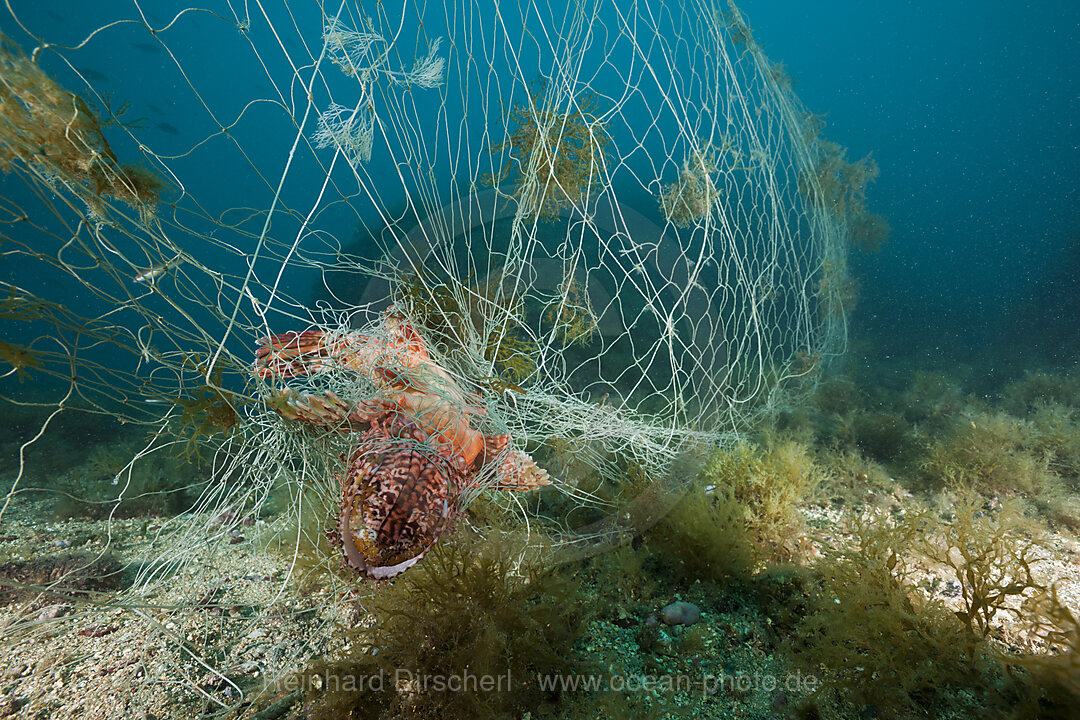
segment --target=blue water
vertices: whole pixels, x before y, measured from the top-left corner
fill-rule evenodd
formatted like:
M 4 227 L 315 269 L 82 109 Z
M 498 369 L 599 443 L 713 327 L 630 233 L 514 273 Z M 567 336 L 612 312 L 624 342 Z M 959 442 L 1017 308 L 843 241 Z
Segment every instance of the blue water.
M 826 135 L 849 148 L 851 158 L 872 153 L 882 171 L 869 193 L 871 208 L 888 216 L 893 229 L 890 243 L 877 255 L 856 255 L 854 263 L 863 288 L 854 328 L 874 338 L 880 355 L 914 350 L 926 358 L 947 354 L 978 357 L 999 352 L 1006 358 L 1022 345 L 1037 346 L 1056 359 L 1075 358 L 1080 334 L 1080 291 L 1066 281 L 1080 273 L 1080 13 L 1080 4 L 1066 0 L 1018 3 L 972 1 L 867 3 L 856 0 L 816 3 L 747 0 L 739 4 L 771 58 L 784 62 L 796 81 L 795 90 L 811 111 L 826 114 Z M 1064 265 L 1072 268 L 1064 282 L 1050 280 Z M 1022 332 L 1045 327 L 1047 334 Z
M 747 0 L 739 5 L 768 55 L 785 64 L 807 109 L 826 117 L 826 137 L 849 148 L 849 160 L 872 152 L 882 171 L 869 193 L 870 208 L 888 217 L 894 232 L 880 254 L 856 253 L 853 262 L 863 290 L 853 323 L 856 336 L 871 340 L 878 355 L 1010 357 L 1020 350 L 1061 361 L 1079 345 L 1067 325 L 1080 311 L 1080 293 L 1072 280 L 1080 270 L 1080 41 L 1080 2 L 921 2 L 868 3 L 857 0 L 816 3 Z M 198 198 L 210 212 L 236 206 L 265 207 L 283 162 L 282 137 L 296 134 L 272 106 L 245 103 L 255 97 L 300 101 L 300 89 L 285 82 L 273 87 L 267 77 L 291 77 L 278 52 L 261 53 L 272 65 L 261 75 L 233 25 L 207 13 L 184 14 L 169 36 L 169 44 L 196 49 L 183 55 L 183 68 L 222 124 L 265 116 L 265 126 L 244 122 L 245 148 L 265 148 L 266 155 L 247 158 L 265 172 L 269 184 L 252 182 L 250 168 L 227 137 L 216 137 L 220 161 L 205 167 L 205 148 L 191 156 L 200 166 L 188 168 L 182 158 L 170 162 L 182 177 L 199 179 Z M 132 25 L 109 44 L 95 43 L 72 55 L 92 83 L 133 104 L 129 116 L 142 121 L 141 136 L 162 155 L 187 153 L 191 138 L 204 138 L 219 129 L 184 88 L 186 80 L 144 27 Z M 87 29 L 133 13 L 129 7 L 109 9 L 80 2 L 23 3 L 12 5 L 31 29 L 47 29 L 50 41 L 73 45 L 85 38 Z M 346 240 L 355 233 L 356 214 L 341 208 L 322 212 L 322 227 Z M 284 201 L 303 208 L 311 185 L 323 180 L 300 169 L 283 189 Z M 179 2 L 142 3 L 150 25 L 161 27 L 185 6 Z M 320 43 L 318 10 L 303 3 L 291 3 L 294 20 L 313 29 L 309 48 Z M 249 32 L 256 47 L 272 47 L 275 41 L 257 15 Z M 5 17 L 3 31 L 27 46 L 25 35 Z M 71 79 L 69 70 L 45 61 L 61 80 Z M 122 157 L 136 151 L 120 140 L 116 149 Z M 237 17 L 225 6 L 214 10 L 231 22 Z

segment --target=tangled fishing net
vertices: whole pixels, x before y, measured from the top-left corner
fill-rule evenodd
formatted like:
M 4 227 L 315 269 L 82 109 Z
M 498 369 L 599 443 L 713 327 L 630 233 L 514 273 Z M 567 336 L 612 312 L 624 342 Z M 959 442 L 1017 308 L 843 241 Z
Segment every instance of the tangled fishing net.
M 822 366 L 845 349 L 846 251 L 859 226 L 874 222 L 861 205 L 872 165 L 848 162 L 798 101 L 782 68 L 767 59 L 733 4 L 595 0 L 563 8 L 495 0 L 391 5 L 360 3 L 162 9 L 139 2 L 75 18 L 9 4 L 0 56 L 0 244 L 5 270 L 0 286 L 4 406 L 20 429 L 5 444 L 4 522 L 40 488 L 54 487 L 44 449 L 77 445 L 64 418 L 85 416 L 124 434 L 129 451 L 108 450 L 93 501 L 106 518 L 119 518 L 127 500 L 167 498 L 145 536 L 131 589 L 114 606 L 160 626 L 194 677 L 218 667 L 214 645 L 186 645 L 150 607 L 196 608 L 207 588 L 173 581 L 233 551 L 243 533 L 299 526 L 302 514 L 334 508 L 340 500 L 341 459 L 357 439 L 348 432 L 322 432 L 289 418 L 289 397 L 360 399 L 380 391 L 373 378 L 333 358 L 297 378 L 258 378 L 252 369 L 257 340 L 289 331 L 321 330 L 328 337 L 381 337 L 391 307 L 421 335 L 432 361 L 475 406 L 474 424 L 485 435 L 506 435 L 550 474 L 549 500 L 489 490 L 498 479 L 486 466 L 461 491 L 463 508 L 481 497 L 553 538 L 557 553 L 587 552 L 633 531 L 613 519 L 634 496 L 626 486 L 627 467 L 643 478 L 637 500 L 654 504 L 683 480 L 678 462 L 702 447 L 733 443 L 757 421 L 811 386 Z M 310 544 L 296 537 L 284 572 L 273 576 L 278 597 L 287 595 Z M 181 476 L 197 467 L 182 490 L 159 491 L 145 476 Z M 39 626 L 38 607 L 8 619 L 6 633 Z M 588 524 L 576 526 L 566 508 L 584 508 Z

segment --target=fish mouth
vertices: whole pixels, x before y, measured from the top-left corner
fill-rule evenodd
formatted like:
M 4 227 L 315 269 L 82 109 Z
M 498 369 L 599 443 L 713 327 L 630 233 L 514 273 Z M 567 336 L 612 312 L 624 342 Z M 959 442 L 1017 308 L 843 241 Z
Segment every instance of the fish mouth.
M 354 540 L 350 522 L 352 511 L 351 503 L 347 503 L 341 512 L 339 528 L 346 564 L 358 572 L 374 579 L 387 579 L 400 574 L 414 565 L 425 556 L 430 547 L 425 548 L 415 556 L 393 565 L 371 565 L 357 547 Z

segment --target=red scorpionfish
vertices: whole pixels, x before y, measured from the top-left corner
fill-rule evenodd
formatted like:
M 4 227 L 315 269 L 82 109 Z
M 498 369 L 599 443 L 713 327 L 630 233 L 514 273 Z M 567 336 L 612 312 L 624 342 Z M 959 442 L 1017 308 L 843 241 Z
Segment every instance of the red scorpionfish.
M 423 339 L 406 319 L 392 310 L 384 315 L 381 331 L 372 335 L 315 331 L 291 332 L 260 339 L 253 371 L 264 380 L 295 378 L 336 369 L 349 369 L 371 380 L 378 391 L 373 397 L 350 403 L 333 393 L 315 396 L 286 389 L 279 392 L 272 406 L 284 417 L 359 436 L 339 477 L 342 492 L 340 512 L 327 536 L 342 552 L 344 565 L 374 579 L 390 578 L 416 564 L 453 523 L 460 508 L 459 501 L 481 468 L 494 463 L 498 490 L 526 492 L 551 483 L 547 473 L 505 435 L 484 435 L 470 425 L 470 417 L 484 412 L 477 402 L 472 402 L 446 370 L 430 359 Z

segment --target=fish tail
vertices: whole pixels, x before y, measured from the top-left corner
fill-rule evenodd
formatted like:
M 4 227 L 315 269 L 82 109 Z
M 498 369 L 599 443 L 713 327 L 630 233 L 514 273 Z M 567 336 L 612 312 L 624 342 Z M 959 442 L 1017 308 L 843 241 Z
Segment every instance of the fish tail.
M 323 361 L 333 356 L 327 345 L 325 332 L 311 330 L 299 332 L 292 331 L 259 339 L 255 357 L 255 374 L 264 379 L 286 379 L 314 374 L 328 369 L 328 365 Z

